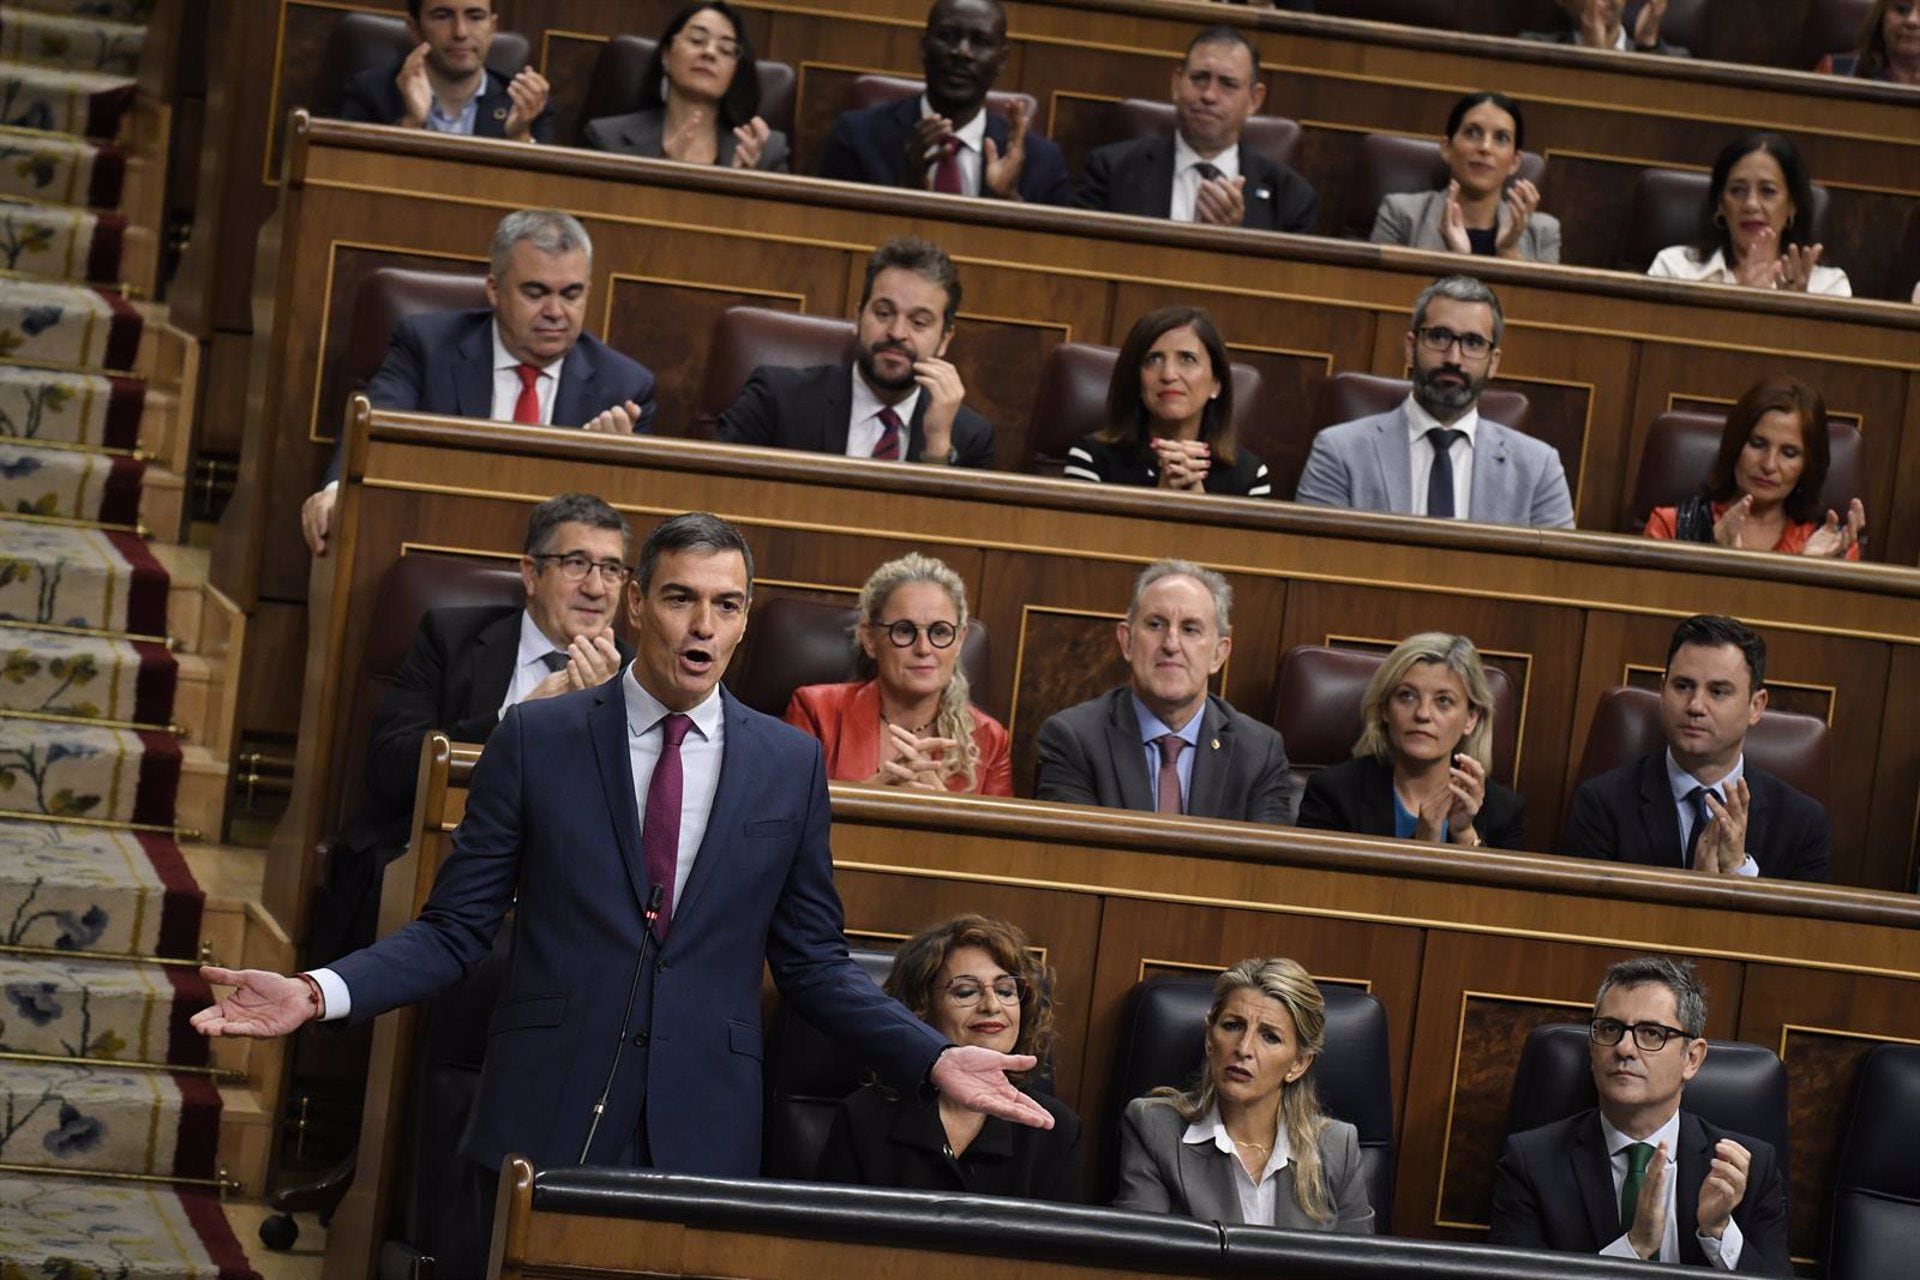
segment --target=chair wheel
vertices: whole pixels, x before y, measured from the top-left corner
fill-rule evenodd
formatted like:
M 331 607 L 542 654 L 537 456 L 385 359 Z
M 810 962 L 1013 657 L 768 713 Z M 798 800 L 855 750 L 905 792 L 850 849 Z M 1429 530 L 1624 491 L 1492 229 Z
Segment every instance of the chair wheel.
M 292 1248 L 299 1236 L 299 1225 L 291 1215 L 281 1214 L 264 1218 L 258 1229 L 259 1238 L 266 1247 L 275 1251 L 285 1251 Z

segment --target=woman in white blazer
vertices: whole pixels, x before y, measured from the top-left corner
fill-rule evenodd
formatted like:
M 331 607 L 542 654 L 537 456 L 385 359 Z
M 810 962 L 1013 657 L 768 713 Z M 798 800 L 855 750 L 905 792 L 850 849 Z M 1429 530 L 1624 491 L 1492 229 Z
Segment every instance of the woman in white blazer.
M 1370 238 L 1374 242 L 1423 249 L 1555 263 L 1560 262 L 1561 228 L 1556 218 L 1539 211 L 1540 192 L 1532 182 L 1517 177 L 1524 143 L 1524 121 L 1519 106 L 1504 94 L 1484 90 L 1461 98 L 1450 111 L 1441 150 L 1452 178 L 1444 190 L 1390 194 L 1382 201 Z
M 1663 248 L 1648 269 L 1649 276 L 1852 297 L 1850 282 L 1844 270 L 1822 264 L 1823 245 L 1810 243 L 1811 182 L 1803 159 L 1791 140 L 1774 132 L 1753 132 L 1736 139 L 1723 149 L 1715 163 L 1696 241 Z

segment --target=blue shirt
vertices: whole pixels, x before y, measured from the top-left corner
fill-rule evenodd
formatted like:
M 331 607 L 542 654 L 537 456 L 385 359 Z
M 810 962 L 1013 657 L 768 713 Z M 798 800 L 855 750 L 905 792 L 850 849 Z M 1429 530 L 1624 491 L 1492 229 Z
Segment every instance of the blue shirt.
M 1410 839 L 1414 838 L 1418 823 L 1418 816 L 1407 809 L 1398 794 L 1396 788 L 1392 791 L 1394 810 L 1394 835 L 1400 839 Z
M 1688 797 L 1696 787 L 1703 785 L 1679 765 L 1671 749 L 1666 754 L 1666 772 L 1675 802 L 1682 850 L 1686 851 L 1695 822 L 1695 807 Z M 1706 788 L 1723 806 L 1728 792 L 1742 779 L 1744 772 L 1744 757 L 1743 753 L 1727 774 L 1717 783 Z M 1737 875 L 1758 877 L 1758 865 L 1749 855 L 1736 870 Z
M 485 90 L 484 82 L 481 88 L 472 95 L 457 115 L 449 115 L 444 112 L 437 96 L 431 98 L 429 111 L 425 123 L 426 130 L 442 133 L 470 136 L 474 134 L 479 101 Z
M 1150 798 L 1158 798 L 1160 751 L 1155 739 L 1174 732 L 1148 709 L 1137 695 L 1130 695 L 1141 733 L 1147 766 Z M 1190 792 L 1193 763 L 1197 750 L 1201 723 L 1204 717 L 1204 704 L 1176 735 L 1188 744 L 1178 757 L 1176 767 L 1179 779 L 1183 813 L 1187 808 Z

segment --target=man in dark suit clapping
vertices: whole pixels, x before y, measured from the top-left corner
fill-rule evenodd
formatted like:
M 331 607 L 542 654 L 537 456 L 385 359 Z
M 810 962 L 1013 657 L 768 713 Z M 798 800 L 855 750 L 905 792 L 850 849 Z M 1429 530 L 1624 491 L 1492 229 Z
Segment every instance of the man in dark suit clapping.
M 356 74 L 343 85 L 338 116 L 342 119 L 471 136 L 549 143 L 554 139 L 548 81 L 533 67 L 524 67 L 510 81 L 485 65 L 498 25 L 491 0 L 408 0 L 407 30 L 415 45 L 397 67 L 375 68 Z

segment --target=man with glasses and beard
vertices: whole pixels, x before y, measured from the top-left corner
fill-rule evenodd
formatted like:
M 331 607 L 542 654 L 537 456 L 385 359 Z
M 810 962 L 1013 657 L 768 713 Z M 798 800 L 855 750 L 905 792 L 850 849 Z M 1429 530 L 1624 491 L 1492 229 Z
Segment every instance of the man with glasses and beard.
M 1685 1085 L 1697 1075 L 1707 1055 L 1705 996 L 1691 963 L 1649 955 L 1611 966 L 1597 992 L 1589 1034 L 1589 1057 L 1599 1106 L 1508 1138 L 1495 1175 L 1489 1244 L 1555 1250 L 1784 1277 L 1794 1275 L 1788 1249 L 1786 1192 L 1777 1153 L 1764 1141 L 1718 1128 L 1680 1106 Z
M 722 442 L 792 449 L 870 459 L 986 467 L 993 462 L 992 424 L 962 404 L 965 389 L 956 368 L 944 358 L 952 339 L 962 290 L 953 262 L 940 247 L 910 236 L 884 242 L 869 260 L 856 321 L 856 358 L 850 363 L 796 369 L 765 366 L 755 369 L 734 403 L 721 415 L 716 436 Z
M 1572 529 L 1575 515 L 1558 451 L 1542 442 L 1479 416 L 1477 406 L 1483 388 L 1498 370 L 1504 321 L 1498 297 L 1478 279 L 1452 275 L 1429 286 L 1418 299 L 1405 341 L 1405 356 L 1413 375 L 1409 400 L 1389 412 L 1330 427 L 1317 434 L 1294 497 L 1301 503 L 1501 524 Z

